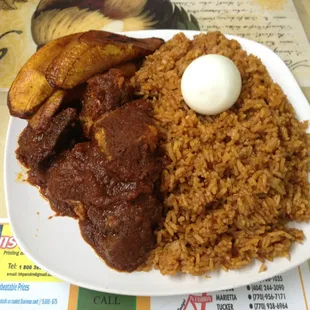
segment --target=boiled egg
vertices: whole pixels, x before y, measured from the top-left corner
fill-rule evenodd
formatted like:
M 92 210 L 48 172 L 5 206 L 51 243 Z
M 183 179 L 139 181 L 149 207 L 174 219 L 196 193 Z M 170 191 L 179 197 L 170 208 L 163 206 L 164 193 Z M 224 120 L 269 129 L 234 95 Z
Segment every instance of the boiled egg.
M 209 54 L 200 57 L 191 62 L 185 70 L 181 80 L 181 91 L 185 102 L 191 109 L 200 114 L 205 115 L 215 115 L 223 112 L 232 107 L 239 97 L 241 90 L 242 82 L 240 73 L 237 67 L 232 60 L 224 56 L 216 54 Z

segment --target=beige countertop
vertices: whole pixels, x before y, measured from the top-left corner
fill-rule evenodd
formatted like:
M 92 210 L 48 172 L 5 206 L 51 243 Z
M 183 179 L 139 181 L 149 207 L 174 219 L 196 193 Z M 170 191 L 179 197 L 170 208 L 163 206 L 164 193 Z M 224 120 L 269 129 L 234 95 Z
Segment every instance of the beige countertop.
M 0 183 L 0 218 L 6 218 L 6 211 L 4 195 L 3 180 L 3 164 L 4 154 L 5 138 L 9 119 L 9 115 L 8 110 L 6 104 L 6 92 L 0 91 L 0 174 L 2 175 Z M 310 42 L 310 0 L 293 0 L 307 35 Z M 310 87 L 302 89 L 310 102 Z

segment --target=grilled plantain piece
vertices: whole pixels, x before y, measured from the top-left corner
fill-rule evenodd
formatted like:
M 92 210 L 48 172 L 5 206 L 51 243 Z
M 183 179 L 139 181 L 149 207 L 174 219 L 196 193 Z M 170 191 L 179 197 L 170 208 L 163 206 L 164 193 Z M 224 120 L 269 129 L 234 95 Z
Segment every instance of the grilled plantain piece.
M 8 96 L 8 105 L 11 115 L 26 119 L 31 117 L 39 108 L 43 102 L 53 94 L 55 90 L 53 88 L 47 81 L 45 77 L 45 73 L 50 64 L 61 52 L 68 43 L 75 38 L 81 35 L 81 33 L 60 38 L 50 42 L 37 51 L 26 63 L 19 72 L 11 86 Z
M 60 54 L 54 60 L 49 66 L 45 77 L 52 86 L 64 89 L 69 89 L 84 82 L 94 75 L 102 72 L 125 62 L 137 59 L 152 53 L 163 43 L 163 40 L 155 38 L 141 39 L 136 39 L 125 36 L 102 31 L 91 30 L 82 34 L 68 44 Z
M 40 132 L 46 130 L 53 118 L 59 111 L 69 107 L 73 108 L 79 111 L 81 110 L 82 100 L 86 87 L 87 86 L 83 84 L 69 90 L 57 90 L 42 104 L 38 110 L 32 117 L 29 121 L 29 126 L 34 130 Z
M 51 120 L 56 113 L 60 107 L 65 97 L 66 93 L 66 91 L 62 90 L 57 90 L 48 98 L 35 114 L 29 121 L 29 123 L 30 127 L 34 130 L 41 131 L 46 130 Z

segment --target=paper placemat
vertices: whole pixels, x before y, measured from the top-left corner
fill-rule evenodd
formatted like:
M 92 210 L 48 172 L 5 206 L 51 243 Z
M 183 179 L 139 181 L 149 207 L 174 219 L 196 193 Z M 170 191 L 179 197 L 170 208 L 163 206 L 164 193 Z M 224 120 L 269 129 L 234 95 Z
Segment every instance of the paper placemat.
M 122 5 L 125 1 L 111 0 L 111 8 L 103 7 L 104 0 L 0 0 L 0 173 L 3 174 L 2 168 L 5 133 L 8 121 L 8 113 L 5 103 L 6 91 L 19 69 L 40 44 L 45 43 L 56 36 L 89 29 L 104 29 L 112 31 L 154 29 L 167 29 L 218 30 L 223 32 L 246 37 L 262 43 L 270 47 L 286 62 L 301 86 L 310 86 L 310 46 L 295 9 L 292 0 L 213 0 L 201 1 L 131 0 L 129 6 Z M 308 310 L 310 298 L 310 263 L 308 262 L 284 274 L 262 282 L 237 289 L 218 292 L 155 298 L 117 295 L 97 292 L 70 285 L 52 277 L 29 261 L 19 248 L 11 232 L 9 224 L 0 222 L 0 309 L 35 309 L 39 308 L 76 310 L 75 309 L 154 310 L 202 310 L 285 309 Z M 4 205 L 2 180 L 0 186 L 0 204 Z
M 75 32 L 91 29 L 100 29 L 112 31 L 122 31 L 152 29 L 181 29 L 204 30 L 218 30 L 224 33 L 242 36 L 265 44 L 278 54 L 290 68 L 301 86 L 306 87 L 310 86 L 310 46 L 292 0 L 212 0 L 202 1 L 198 0 L 190 1 L 185 0 L 177 1 L 159 0 L 121 1 L 55 0 L 51 1 L 41 0 L 0 0 L 0 89 L 8 88 L 22 65 L 35 51 L 37 46 L 46 43 L 52 39 Z

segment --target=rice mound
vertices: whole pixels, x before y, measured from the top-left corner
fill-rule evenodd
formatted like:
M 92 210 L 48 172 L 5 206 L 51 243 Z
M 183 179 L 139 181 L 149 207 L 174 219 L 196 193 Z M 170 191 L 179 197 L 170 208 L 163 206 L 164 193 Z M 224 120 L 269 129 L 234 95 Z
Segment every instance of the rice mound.
M 293 109 L 280 87 L 272 81 L 265 67 L 258 58 L 245 52 L 237 41 L 227 39 L 219 32 L 198 35 L 192 40 L 187 39 L 183 33 L 178 34 L 146 59 L 142 67 L 132 79 L 140 94 L 153 102 L 154 118 L 162 134 L 161 145 L 167 157 L 161 179 L 161 192 L 163 196 L 166 213 L 163 227 L 157 233 L 157 247 L 151 254 L 146 265 L 140 268 L 144 270 L 151 268 L 159 269 L 161 273 L 171 275 L 181 272 L 199 275 L 218 269 L 237 269 L 249 264 L 255 259 L 264 260 L 273 260 L 276 256 L 289 258 L 292 245 L 296 242 L 301 243 L 304 237 L 303 232 L 297 229 L 288 227 L 287 223 L 293 221 L 308 221 L 310 217 L 310 199 L 307 175 L 309 168 L 309 138 L 306 133 L 307 123 L 302 123 L 297 120 Z M 186 106 L 181 95 L 180 84 L 182 74 L 191 61 L 202 55 L 211 53 L 223 55 L 230 58 L 237 66 L 242 76 L 242 92 L 237 102 L 231 109 L 216 116 L 201 116 Z

